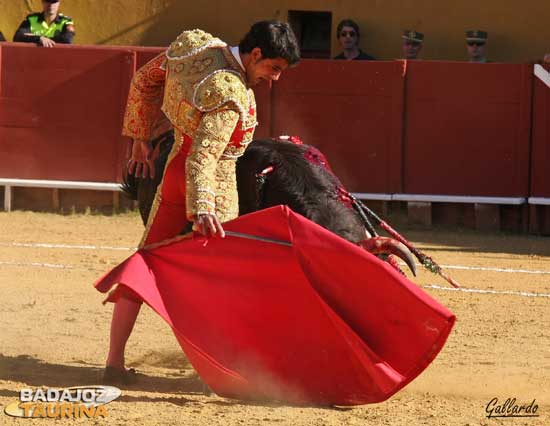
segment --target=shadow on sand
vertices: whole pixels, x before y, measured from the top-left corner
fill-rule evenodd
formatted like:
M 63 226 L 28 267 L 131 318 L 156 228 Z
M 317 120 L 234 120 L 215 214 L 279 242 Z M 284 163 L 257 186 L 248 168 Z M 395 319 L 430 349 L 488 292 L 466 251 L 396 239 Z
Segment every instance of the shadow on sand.
M 20 382 L 30 387 L 43 387 L 62 388 L 76 386 L 97 385 L 102 383 L 103 369 L 95 366 L 79 366 L 48 363 L 27 355 L 12 357 L 0 355 L 0 380 Z M 131 385 L 116 385 L 120 388 L 133 391 L 141 391 L 171 394 L 188 394 L 203 395 L 203 383 L 197 376 L 172 378 L 140 374 L 138 383 Z M 152 397 L 125 395 L 118 399 L 121 401 L 134 402 L 138 401 L 147 402 L 157 401 L 162 402 L 168 402 L 179 405 L 194 401 L 190 399 L 179 397 L 158 398 Z M 0 388 L 0 396 L 18 397 L 18 392 Z
M 22 355 L 14 357 L 0 355 L 0 380 L 19 382 L 29 387 L 38 388 L 42 387 L 61 388 L 101 384 L 101 380 L 103 369 L 92 366 L 78 366 L 47 363 L 27 355 Z M 221 400 L 213 395 L 215 399 L 201 401 L 181 396 L 152 396 L 123 394 L 117 401 L 126 402 L 163 402 L 181 406 L 188 404 L 203 404 L 216 405 L 221 407 L 238 405 L 280 407 L 285 406 L 296 406 L 341 411 L 350 411 L 352 407 L 301 405 L 290 405 L 282 402 L 263 400 Z M 178 378 L 154 377 L 140 374 L 139 382 L 130 386 L 116 385 L 123 390 L 138 391 L 153 392 L 165 394 L 184 394 L 190 397 L 197 396 L 203 396 L 204 383 L 197 377 L 184 377 Z M 16 399 L 20 396 L 18 391 L 0 388 L 0 397 L 7 397 Z

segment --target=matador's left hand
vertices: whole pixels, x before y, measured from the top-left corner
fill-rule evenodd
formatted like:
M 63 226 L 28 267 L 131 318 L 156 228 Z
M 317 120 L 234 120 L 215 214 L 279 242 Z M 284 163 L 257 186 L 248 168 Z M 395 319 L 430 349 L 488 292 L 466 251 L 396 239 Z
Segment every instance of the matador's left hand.
M 145 178 L 149 177 L 153 179 L 155 176 L 155 160 L 159 153 L 158 149 L 159 145 L 154 151 L 151 142 L 146 140 L 134 139 L 132 146 L 132 151 L 130 160 L 128 162 L 128 173 L 137 177 Z

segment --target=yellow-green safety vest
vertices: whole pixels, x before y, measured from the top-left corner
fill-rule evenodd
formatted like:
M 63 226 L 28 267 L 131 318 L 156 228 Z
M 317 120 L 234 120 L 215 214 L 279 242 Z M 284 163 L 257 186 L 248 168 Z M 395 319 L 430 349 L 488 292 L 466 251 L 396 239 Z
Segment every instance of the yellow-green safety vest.
M 45 37 L 52 38 L 63 31 L 65 25 L 74 25 L 74 22 L 68 17 L 58 13 L 58 16 L 49 26 L 46 20 L 40 20 L 41 15 L 37 14 L 38 15 L 32 15 L 28 17 L 31 32 L 36 35 Z

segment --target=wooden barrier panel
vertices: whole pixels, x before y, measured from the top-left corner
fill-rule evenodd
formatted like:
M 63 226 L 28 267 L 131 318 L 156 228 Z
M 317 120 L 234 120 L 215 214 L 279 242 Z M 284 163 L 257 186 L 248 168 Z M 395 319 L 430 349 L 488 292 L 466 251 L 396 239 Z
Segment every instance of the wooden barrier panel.
M 332 167 L 348 189 L 355 192 L 386 193 L 401 192 L 401 146 L 403 95 L 403 61 L 392 62 L 304 60 L 295 68 L 285 71 L 273 88 L 272 99 L 271 135 L 287 134 L 300 136 L 305 142 L 316 146 L 324 152 Z
M 136 70 L 138 69 L 162 52 L 166 49 L 162 47 L 130 47 L 136 54 Z
M 135 66 L 135 53 L 127 49 L 67 46 L 58 46 L 54 49 L 39 48 L 33 45 L 14 43 L 6 43 L 1 45 L 2 55 L 2 73 L 0 91 L 0 174 L 4 177 L 38 179 L 101 181 L 113 182 L 119 180 L 121 162 L 126 148 L 120 136 L 122 113 L 130 82 Z
M 533 123 L 532 136 L 531 175 L 531 197 L 550 197 L 550 180 L 548 171 L 550 168 L 550 87 L 543 83 L 539 78 L 535 77 L 533 87 L 533 113 L 532 117 Z M 550 71 L 550 67 L 546 67 L 546 71 Z
M 272 89 L 267 82 L 263 82 L 253 88 L 254 89 L 256 104 L 258 125 L 255 130 L 254 137 L 255 139 L 270 138 L 268 137 L 280 136 L 271 134 L 272 120 L 271 121 L 272 111 Z
M 403 185 L 405 193 L 416 193 L 485 196 L 528 196 L 529 187 L 529 155 L 532 70 L 530 66 L 517 64 L 478 64 L 423 61 L 410 61 L 407 68 L 405 104 L 405 134 L 403 160 Z
M 514 197 L 549 197 L 550 189 L 546 165 L 550 160 L 550 89 L 537 80 L 533 83 L 532 66 L 513 64 L 474 64 L 427 61 L 389 62 L 303 60 L 298 67 L 287 70 L 271 89 L 264 83 L 255 88 L 260 126 L 255 134 L 257 138 L 284 134 L 297 135 L 322 150 L 345 185 L 354 192 L 381 193 L 402 193 Z M 163 48 L 58 46 L 54 49 L 39 48 L 29 44 L 2 43 L 0 50 L 0 177 L 111 182 L 119 180 L 122 160 L 126 147 L 120 131 L 129 85 L 135 69 L 159 53 Z M 530 195 L 529 191 L 531 111 L 533 90 L 533 146 Z

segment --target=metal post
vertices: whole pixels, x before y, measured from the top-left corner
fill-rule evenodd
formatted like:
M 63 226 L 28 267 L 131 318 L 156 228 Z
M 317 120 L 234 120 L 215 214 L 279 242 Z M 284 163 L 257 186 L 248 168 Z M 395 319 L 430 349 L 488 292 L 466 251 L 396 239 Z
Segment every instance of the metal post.
M 4 210 L 8 212 L 12 211 L 11 210 L 12 204 L 12 193 L 10 184 L 5 186 L 4 195 Z

